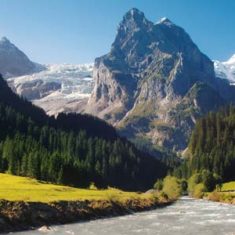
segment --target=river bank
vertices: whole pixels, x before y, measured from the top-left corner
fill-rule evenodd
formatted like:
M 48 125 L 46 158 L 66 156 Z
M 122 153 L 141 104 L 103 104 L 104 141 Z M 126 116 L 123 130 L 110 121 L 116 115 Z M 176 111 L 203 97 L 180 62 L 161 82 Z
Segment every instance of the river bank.
M 140 212 L 163 207 L 172 204 L 173 201 L 166 200 L 158 201 L 154 199 L 130 199 L 123 202 L 103 200 L 91 201 L 90 200 L 80 201 L 64 201 L 47 203 L 33 202 L 14 201 L 0 200 L 0 233 L 5 233 L 9 232 L 33 229 L 43 226 L 55 225 L 69 223 L 92 220 L 100 218 L 117 216 L 130 214 L 134 212 Z
M 95 220 L 83 223 L 75 223 L 56 226 L 42 227 L 41 229 L 14 233 L 14 235 L 43 235 L 41 234 L 50 235 L 67 234 L 92 235 L 135 235 L 140 234 L 157 235 L 180 235 L 185 234 L 196 235 L 200 234 L 207 235 L 230 235 L 234 234 L 235 222 L 235 207 L 227 204 L 217 203 L 205 200 L 199 200 L 187 197 L 182 197 L 171 205 L 163 208 L 139 213 L 134 213 L 129 215 Z
M 215 192 L 217 191 L 210 193 L 209 194 L 205 196 L 205 199 L 216 202 L 225 203 L 233 205 L 235 205 L 235 193 L 233 192 Z

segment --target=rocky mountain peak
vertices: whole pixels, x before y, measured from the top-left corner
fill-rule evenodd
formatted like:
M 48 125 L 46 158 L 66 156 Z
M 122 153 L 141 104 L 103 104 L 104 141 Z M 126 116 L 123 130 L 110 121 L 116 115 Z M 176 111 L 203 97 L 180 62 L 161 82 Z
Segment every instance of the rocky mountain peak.
M 117 36 L 118 38 L 118 35 L 122 36 L 125 34 L 129 35 L 127 34 L 134 32 L 132 31 L 144 30 L 148 28 L 152 25 L 152 23 L 146 19 L 144 13 L 135 8 L 133 8 L 127 12 L 124 16 L 120 24 L 119 24 Z
M 0 49 L 2 53 L 5 49 L 6 50 L 10 51 L 17 50 L 19 49 L 12 43 L 11 42 L 7 37 L 2 37 L 0 41 Z
M 6 37 L 2 37 L 0 41 L 0 44 L 10 44 L 10 42 L 8 38 Z
M 11 43 L 9 39 L 5 37 L 1 37 L 3 38 L 0 41 L 0 72 L 3 76 L 4 78 L 8 78 L 32 73 L 33 72 L 40 71 L 44 69 L 44 67 L 31 61 L 30 60 L 25 54 L 12 43 Z
M 218 92 L 213 63 L 208 57 L 201 52 L 184 29 L 171 22 L 168 18 L 162 18 L 156 25 L 146 19 L 143 13 L 136 9 L 132 9 L 125 14 L 119 26 L 115 40 L 109 53 L 97 59 L 95 64 L 93 76 L 95 84 L 94 89 L 89 100 L 86 112 L 96 115 L 117 126 L 126 137 L 137 140 L 142 138 L 148 141 L 154 145 L 161 145 L 165 147 L 177 150 L 183 150 L 186 146 L 188 137 L 197 117 L 208 111 L 215 109 L 223 103 L 223 99 Z
M 145 17 L 144 13 L 135 8 L 133 8 L 130 10 L 124 15 L 123 19 L 124 20 L 120 23 L 124 25 L 127 24 L 133 23 L 137 26 L 141 26 L 146 23 L 148 22 L 146 18 Z

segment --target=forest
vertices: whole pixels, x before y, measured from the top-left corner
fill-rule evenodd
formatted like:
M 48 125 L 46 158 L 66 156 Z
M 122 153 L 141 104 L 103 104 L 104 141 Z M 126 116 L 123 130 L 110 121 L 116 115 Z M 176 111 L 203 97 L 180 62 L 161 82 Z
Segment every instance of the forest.
M 235 171 L 234 173 L 235 165 L 235 107 L 232 105 L 222 108 L 216 112 L 210 112 L 204 117 L 198 120 L 197 122 L 189 143 L 185 161 L 179 168 L 175 169 L 174 173 L 177 177 L 182 178 L 188 178 L 193 175 L 199 173 L 207 172 L 207 176 L 209 173 L 221 181 L 225 182 L 235 180 Z
M 151 187 L 155 180 L 164 176 L 168 169 L 163 163 L 144 152 L 139 150 L 131 143 L 125 139 L 118 136 L 114 128 L 103 121 L 87 115 L 75 114 L 59 114 L 57 118 L 47 116 L 44 111 L 36 107 L 29 102 L 19 97 L 13 93 L 4 80 L 0 77 L 0 172 L 7 172 L 16 175 L 32 177 L 41 180 L 61 184 L 84 187 L 88 187 L 92 183 L 101 188 L 109 186 L 132 190 L 142 190 Z

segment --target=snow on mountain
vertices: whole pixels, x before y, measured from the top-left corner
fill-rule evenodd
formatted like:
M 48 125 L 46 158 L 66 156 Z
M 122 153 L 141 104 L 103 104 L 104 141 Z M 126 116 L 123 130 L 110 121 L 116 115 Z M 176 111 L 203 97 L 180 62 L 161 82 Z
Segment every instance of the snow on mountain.
M 18 94 L 22 96 L 31 101 L 45 110 L 48 114 L 53 115 L 62 112 L 70 111 L 71 112 L 75 111 L 79 111 L 79 104 L 87 99 L 90 95 L 94 85 L 92 77 L 93 69 L 93 64 L 80 64 L 76 65 L 66 64 L 56 64 L 52 65 L 45 65 L 46 69 L 40 72 L 28 75 L 16 77 L 8 79 L 8 82 L 11 88 Z
M 227 79 L 230 83 L 231 85 L 235 85 L 235 53 L 228 61 L 222 62 L 216 60 L 215 62 L 214 60 L 214 65 L 216 76 L 223 79 Z

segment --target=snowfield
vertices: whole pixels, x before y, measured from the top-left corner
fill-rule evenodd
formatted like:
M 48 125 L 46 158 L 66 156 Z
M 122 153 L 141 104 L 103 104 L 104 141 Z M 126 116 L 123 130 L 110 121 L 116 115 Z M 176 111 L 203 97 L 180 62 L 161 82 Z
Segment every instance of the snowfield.
M 235 85 L 235 53 L 228 61 L 222 62 L 218 61 L 214 61 L 215 72 L 217 77 L 224 79 L 227 79 L 229 81 L 231 85 Z

